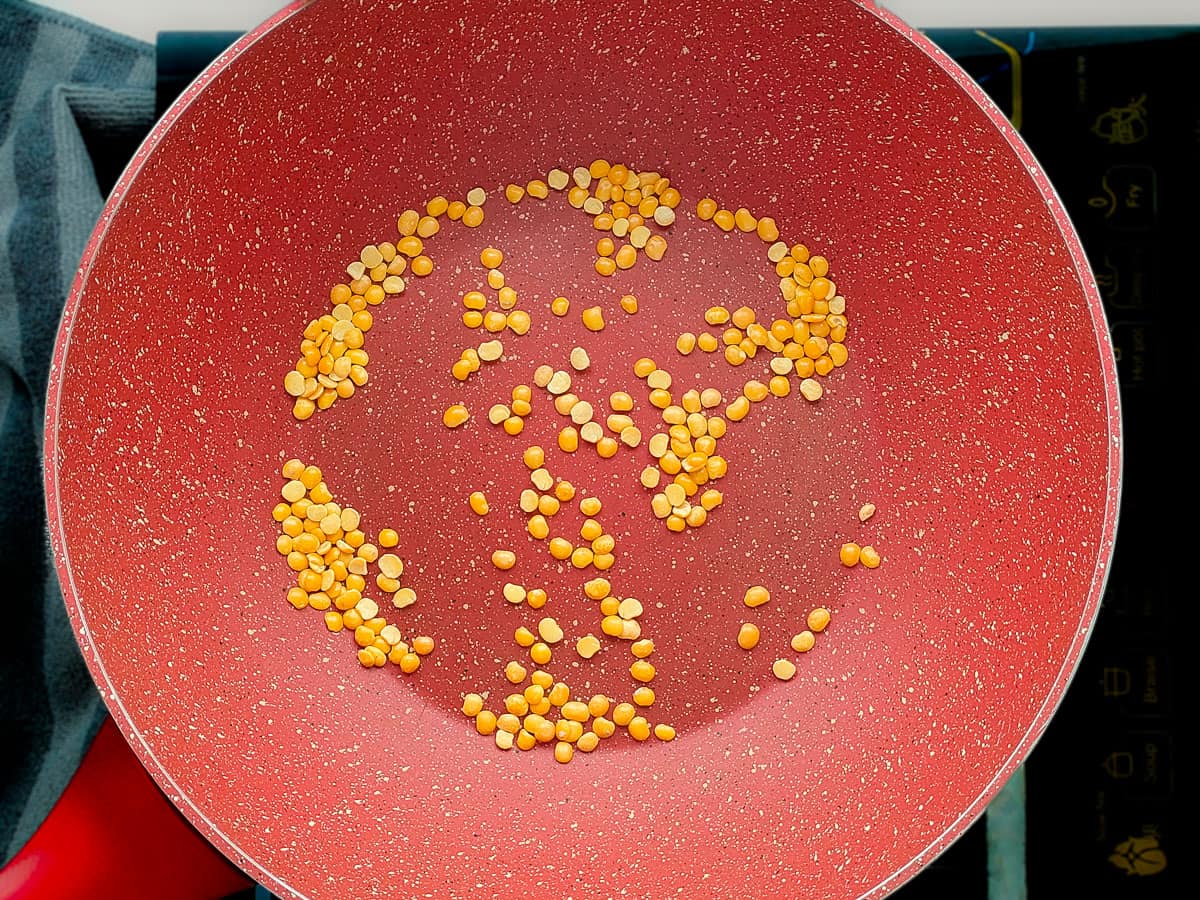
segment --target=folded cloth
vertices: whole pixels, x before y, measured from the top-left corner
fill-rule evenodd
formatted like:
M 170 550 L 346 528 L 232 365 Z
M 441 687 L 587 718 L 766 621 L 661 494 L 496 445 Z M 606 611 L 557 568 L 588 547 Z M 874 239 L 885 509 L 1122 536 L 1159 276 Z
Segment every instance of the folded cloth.
M 76 769 L 106 712 L 78 650 L 65 610 L 47 537 L 42 474 L 43 424 L 48 371 L 60 314 L 83 250 L 103 206 L 104 194 L 140 136 L 154 123 L 154 48 L 24 0 L 0 0 L 0 572 L 3 576 L 4 627 L 0 629 L 0 866 L 12 858 L 47 815 Z

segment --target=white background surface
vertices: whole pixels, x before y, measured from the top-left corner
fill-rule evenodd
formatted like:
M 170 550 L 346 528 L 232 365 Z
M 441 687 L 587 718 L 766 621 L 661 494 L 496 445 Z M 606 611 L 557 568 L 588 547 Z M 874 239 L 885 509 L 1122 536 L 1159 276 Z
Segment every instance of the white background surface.
M 917 28 L 942 27 L 1042 27 L 1058 25 L 1121 25 L 1200 24 L 1200 0 L 883 0 L 882 4 Z M 42 3 L 152 43 L 159 30 L 249 30 L 286 4 L 284 0 L 100 0 L 38 0 Z

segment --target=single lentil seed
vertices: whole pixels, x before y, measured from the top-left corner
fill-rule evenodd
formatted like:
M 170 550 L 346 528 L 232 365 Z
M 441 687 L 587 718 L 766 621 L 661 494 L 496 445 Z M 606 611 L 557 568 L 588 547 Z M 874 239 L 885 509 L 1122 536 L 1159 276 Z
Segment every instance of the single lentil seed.
M 756 585 L 747 589 L 744 596 L 744 604 L 748 607 L 753 608 L 766 604 L 770 599 L 770 593 L 766 588 L 760 585 Z
M 570 374 L 563 370 L 553 371 L 552 375 L 545 387 L 549 393 L 556 396 L 566 393 L 571 388 L 571 378 Z
M 422 656 L 428 655 L 433 652 L 435 645 L 433 638 L 426 636 L 418 636 L 413 639 L 413 648 L 414 652 Z
M 667 371 L 657 368 L 646 376 L 647 385 L 652 389 L 659 390 L 665 390 L 669 389 L 672 383 L 672 379 L 670 375 Z
M 775 661 L 772 666 L 772 671 L 776 678 L 782 681 L 787 681 L 794 677 L 796 673 L 796 666 L 789 660 L 780 658 Z
M 645 683 L 651 681 L 655 677 L 656 671 L 654 666 L 645 659 L 638 659 L 630 666 L 630 671 L 631 677 L 640 682 Z
M 634 246 L 630 244 L 624 244 L 616 252 L 614 259 L 616 267 L 622 270 L 626 270 L 632 267 L 636 263 L 637 257 L 637 252 Z
M 654 651 L 654 645 L 652 640 L 648 639 L 635 641 L 631 646 L 631 652 L 637 659 L 644 659 L 650 656 Z
M 469 693 L 464 696 L 462 707 L 462 711 L 464 715 L 474 718 L 482 711 L 484 702 L 482 696 L 476 693 Z
M 575 425 L 582 425 L 592 420 L 594 411 L 592 405 L 586 401 L 579 401 L 572 404 L 569 415 Z
M 603 330 L 605 324 L 601 308 L 597 305 L 584 310 L 582 314 L 583 325 L 591 331 L 596 332 Z
M 726 407 L 726 417 L 731 421 L 740 421 L 748 415 L 750 407 L 750 401 L 743 395 L 737 398 Z
M 552 704 L 557 707 L 561 707 L 570 699 L 570 689 L 564 682 L 555 682 L 549 692 L 549 698 Z
M 625 429 L 631 427 L 634 423 L 632 418 L 626 414 L 618 413 L 614 413 L 609 415 L 605 421 L 606 426 L 610 431 L 619 435 Z
M 555 397 L 554 404 L 556 411 L 561 415 L 569 415 L 574 406 L 580 402 L 576 394 L 572 393 L 566 393 Z
M 464 424 L 470 417 L 469 412 L 465 406 L 461 404 L 454 404 L 446 409 L 443 415 L 443 423 L 450 428 L 456 428 Z
M 588 443 L 597 444 L 603 436 L 603 430 L 599 423 L 594 421 L 589 421 L 581 426 L 579 433 L 582 440 Z
M 648 399 L 650 403 L 658 409 L 663 409 L 672 404 L 672 398 L 670 392 L 664 389 L 655 389 L 650 392 Z
M 737 228 L 743 232 L 748 233 L 756 230 L 758 223 L 757 219 L 746 208 L 742 207 L 737 210 L 734 215 L 734 222 Z
M 757 380 L 749 380 L 745 385 L 743 389 L 743 393 L 746 398 L 752 402 L 760 402 L 768 396 L 769 391 L 768 386 Z
M 506 318 L 506 325 L 514 334 L 521 335 L 528 333 L 531 327 L 531 318 L 528 312 L 519 309 L 511 311 Z
M 538 445 L 530 445 L 523 453 L 523 461 L 527 468 L 533 471 L 543 468 L 545 460 L 545 453 L 542 447 Z
M 641 716 L 634 716 L 628 723 L 626 727 L 630 736 L 636 740 L 641 741 L 647 740 L 651 735 L 651 730 L 649 724 L 645 718 Z
M 612 722 L 618 726 L 625 727 L 629 725 L 632 720 L 636 715 L 636 707 L 631 703 L 623 702 L 618 704 L 613 708 L 611 718 Z
M 791 638 L 790 645 L 793 650 L 800 653 L 808 652 L 815 646 L 815 636 L 811 631 L 805 630 L 795 635 Z
M 812 378 L 805 378 L 800 385 L 800 392 L 809 402 L 814 402 L 820 399 L 824 392 L 823 388 L 818 381 Z
M 381 572 L 386 576 L 390 578 L 399 578 L 403 573 L 404 568 L 402 560 L 395 554 L 388 553 L 381 556 L 377 559 L 377 564 Z
M 758 643 L 760 639 L 760 631 L 758 627 L 751 623 L 743 623 L 740 627 L 737 637 L 737 643 L 742 649 L 749 650 L 754 648 Z
M 623 619 L 637 619 L 643 612 L 643 605 L 635 598 L 630 597 L 621 600 L 618 606 L 618 616 Z
M 591 634 L 587 634 L 578 640 L 576 646 L 576 650 L 579 656 L 585 659 L 591 659 L 601 648 L 601 644 L 598 638 Z

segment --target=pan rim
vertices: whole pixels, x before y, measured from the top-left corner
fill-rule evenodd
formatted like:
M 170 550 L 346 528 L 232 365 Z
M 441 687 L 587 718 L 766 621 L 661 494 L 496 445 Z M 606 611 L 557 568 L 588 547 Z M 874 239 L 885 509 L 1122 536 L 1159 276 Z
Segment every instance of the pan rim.
M 59 446 L 58 433 L 64 366 L 71 341 L 72 328 L 82 300 L 83 289 L 100 252 L 109 227 L 135 179 L 166 134 L 199 94 L 242 53 L 314 0 L 294 0 L 229 46 L 190 83 L 157 121 L 122 172 L 109 195 L 83 253 L 59 323 L 48 382 L 44 425 L 43 482 L 48 520 L 48 531 L 68 616 L 77 624 L 76 639 L 88 634 L 88 625 L 76 583 L 63 528 L 62 504 L 55 462 Z M 199 808 L 156 757 L 121 700 L 97 650 L 81 648 L 88 669 L 115 724 L 148 773 L 181 813 L 222 853 L 260 884 L 278 894 L 307 898 L 256 861 Z
M 885 7 L 872 5 L 868 0 L 855 0 L 910 42 L 949 76 L 990 120 L 1023 164 L 1044 200 L 1070 257 L 1088 306 L 1103 375 L 1108 427 L 1108 462 L 1104 517 L 1099 543 L 1103 550 L 1098 554 L 1085 607 L 1085 628 L 1078 630 L 1065 653 L 1063 664 L 1028 729 L 992 780 L 984 786 L 975 800 L 940 834 L 925 849 L 862 895 L 862 899 L 884 895 L 903 884 L 949 848 L 986 810 L 989 804 L 1033 751 L 1062 702 L 1075 676 L 1092 634 L 1111 569 L 1111 557 L 1115 542 L 1123 480 L 1124 454 L 1123 421 L 1113 345 L 1102 301 L 1080 240 L 1058 192 L 1043 171 L 1034 154 L 990 96 L 938 45 Z

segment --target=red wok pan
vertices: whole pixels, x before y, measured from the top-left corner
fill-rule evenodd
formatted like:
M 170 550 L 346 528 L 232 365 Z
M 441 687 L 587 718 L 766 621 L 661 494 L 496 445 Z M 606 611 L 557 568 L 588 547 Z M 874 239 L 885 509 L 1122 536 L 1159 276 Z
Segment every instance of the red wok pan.
M 84 259 L 62 323 L 48 403 L 45 479 L 59 572 L 79 642 L 118 724 L 148 770 L 202 833 L 258 881 L 285 896 L 883 896 L 905 882 L 967 828 L 1038 740 L 1073 674 L 1099 604 L 1115 531 L 1121 457 L 1116 372 L 1101 308 L 1074 231 L 1036 161 L 980 91 L 927 41 L 885 14 L 843 0 L 730 7 L 324 3 L 294 6 L 240 41 L 170 110 L 118 184 Z M 363 590 L 403 638 L 434 637 L 434 651 L 406 675 L 399 663 L 364 668 L 353 628 L 333 633 L 321 609 L 293 609 L 291 560 L 278 552 L 281 467 L 293 457 L 316 467 L 339 508 L 354 507 L 367 543 L 388 527 L 416 602 L 389 604 L 374 565 Z M 503 714 L 508 661 L 538 668 L 513 637 L 553 616 L 565 636 L 542 667 L 584 701 L 597 694 L 628 703 L 638 683 L 629 641 L 603 633 L 601 603 L 582 592 L 603 573 L 616 597 L 640 600 L 655 701 L 634 711 L 676 739 L 636 740 L 629 724 L 565 764 L 554 759 L 571 728 L 530 750 L 502 750 L 462 712 L 464 694 L 485 693 L 486 708 Z M 400 242 L 398 218 L 436 198 L 486 191 L 482 225 L 467 227 L 443 213 L 423 244 L 434 270 L 370 307 L 369 380 L 304 421 L 295 418 L 284 375 L 297 365 L 304 334 L 366 246 Z M 740 421 L 730 407 L 753 380 L 770 385 L 769 345 L 739 366 L 718 351 L 680 353 L 680 333 L 726 333 L 706 309 L 751 307 L 762 324 L 793 317 L 780 278 L 796 278 L 793 244 L 829 260 L 830 300 L 844 296 L 845 361 L 815 379 L 824 393 L 815 403 L 801 396 L 799 368 L 783 378 L 789 393 L 752 403 Z M 672 406 L 690 389 L 720 391 L 727 473 L 705 523 L 675 533 L 654 515 L 643 469 L 658 466 L 648 439 L 667 428 L 634 364 L 643 356 L 671 375 Z M 597 242 L 612 226 L 574 208 L 565 189 L 510 202 L 504 189 L 599 160 L 658 175 L 680 194 L 662 259 L 599 275 Z M 528 533 L 526 446 L 578 494 L 547 519 L 551 532 L 582 548 L 584 496 L 603 502 L 596 519 L 615 544 L 611 570 L 578 569 Z M 569 454 L 556 443 L 567 421 L 534 378 L 539 365 L 574 374 L 571 390 L 604 423 L 615 391 L 628 391 L 637 446 L 603 457 L 586 441 Z M 464 326 L 462 294 L 484 291 L 497 304 L 479 253 L 491 245 L 531 319 L 527 334 Z M 771 241 L 697 213 L 702 199 L 773 218 L 793 267 L 768 258 Z M 490 407 L 512 402 L 512 388 L 531 386 L 531 408 L 515 437 L 487 419 Z M 499 337 L 504 356 L 456 380 L 462 350 Z M 541 609 L 505 601 L 505 582 L 546 590 Z M 818 606 L 832 619 L 797 653 L 791 640 Z M 846 542 L 878 549 L 877 569 L 839 561 Z M 580 658 L 574 643 L 589 632 L 601 639 L 593 659 Z M 589 331 L 581 311 L 600 306 L 606 326 Z M 455 429 L 442 415 L 457 403 L 472 417 Z M 760 628 L 751 650 L 736 642 L 742 623 Z M 753 609 L 746 588 L 762 585 L 771 601 Z M 512 550 L 516 565 L 501 572 L 490 555 Z M 586 349 L 591 367 L 576 371 L 570 351 Z M 486 494 L 490 511 L 474 513 L 469 494 Z M 782 681 L 772 671 L 777 658 L 797 667 Z M 556 296 L 571 302 L 566 316 L 551 312 Z

